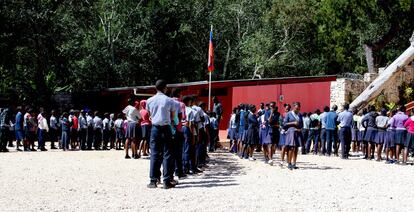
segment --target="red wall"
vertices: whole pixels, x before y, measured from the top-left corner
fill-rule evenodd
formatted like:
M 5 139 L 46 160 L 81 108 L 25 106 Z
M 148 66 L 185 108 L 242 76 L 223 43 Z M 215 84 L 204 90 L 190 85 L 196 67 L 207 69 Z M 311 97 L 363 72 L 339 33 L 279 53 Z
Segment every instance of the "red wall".
M 303 83 L 287 84 L 271 85 L 253 86 L 233 87 L 233 91 L 232 106 L 235 106 L 241 103 L 246 103 L 255 104 L 258 108 L 261 102 L 266 103 L 272 101 L 277 102 L 280 113 L 282 110 L 283 104 L 287 103 L 291 104 L 296 101 L 301 102 L 301 112 L 312 112 L 318 108 L 322 110 L 325 105 L 330 106 L 330 82 L 315 82 L 313 83 Z M 283 102 L 279 101 L 279 96 L 284 94 L 284 98 Z

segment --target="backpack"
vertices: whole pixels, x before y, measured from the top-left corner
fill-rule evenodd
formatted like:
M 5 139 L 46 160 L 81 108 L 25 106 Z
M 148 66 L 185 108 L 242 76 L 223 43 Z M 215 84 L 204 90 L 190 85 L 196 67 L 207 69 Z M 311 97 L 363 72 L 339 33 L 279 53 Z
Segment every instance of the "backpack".
M 311 119 L 311 127 L 313 128 L 317 128 L 319 125 L 319 120 L 315 119 Z

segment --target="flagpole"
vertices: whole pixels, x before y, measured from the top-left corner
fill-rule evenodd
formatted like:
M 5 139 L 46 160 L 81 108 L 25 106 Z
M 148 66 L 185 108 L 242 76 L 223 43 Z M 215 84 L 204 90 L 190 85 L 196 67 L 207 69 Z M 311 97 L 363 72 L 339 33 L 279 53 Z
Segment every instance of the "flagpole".
M 209 71 L 209 86 L 208 101 L 208 110 L 212 111 L 211 110 L 211 85 L 212 71 Z M 211 33 L 213 30 L 213 25 L 211 25 Z

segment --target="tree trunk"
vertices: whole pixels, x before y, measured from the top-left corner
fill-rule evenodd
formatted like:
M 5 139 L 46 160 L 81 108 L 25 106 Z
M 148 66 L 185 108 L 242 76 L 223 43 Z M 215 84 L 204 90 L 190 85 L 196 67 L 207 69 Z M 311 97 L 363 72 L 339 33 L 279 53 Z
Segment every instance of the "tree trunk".
M 396 76 L 398 72 L 402 70 L 403 68 L 414 60 L 414 42 L 411 42 L 411 46 L 402 53 L 394 62 L 385 69 L 383 73 L 376 78 L 355 100 L 351 103 L 350 108 L 358 109 L 359 110 L 367 104 L 372 100 L 376 98 L 387 85 L 391 83 Z
M 227 68 L 230 57 L 231 47 L 230 42 L 229 40 L 225 40 L 227 44 L 227 49 L 228 47 L 226 57 L 223 69 L 223 73 L 224 79 L 227 79 L 228 77 L 228 73 Z

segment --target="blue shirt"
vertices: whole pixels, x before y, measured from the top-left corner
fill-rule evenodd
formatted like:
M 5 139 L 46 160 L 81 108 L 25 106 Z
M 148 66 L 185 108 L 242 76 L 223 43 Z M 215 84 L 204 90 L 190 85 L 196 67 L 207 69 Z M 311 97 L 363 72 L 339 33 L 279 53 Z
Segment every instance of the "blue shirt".
M 353 118 L 353 114 L 350 112 L 346 110 L 342 112 L 338 115 L 338 119 L 337 119 L 339 123 L 340 127 L 351 127 L 352 125 Z
M 21 112 L 19 112 L 16 114 L 15 121 L 15 128 L 16 132 L 18 130 L 23 130 L 23 116 Z
M 175 112 L 176 110 L 177 105 L 174 100 L 166 96 L 166 95 L 161 92 L 157 92 L 157 94 L 147 100 L 147 104 L 146 108 L 150 114 L 151 118 L 152 124 L 156 126 L 163 126 L 170 125 L 171 123 L 171 113 Z
M 334 130 L 336 129 L 337 116 L 336 112 L 332 111 L 331 111 L 327 113 L 326 114 L 323 118 L 325 123 L 325 129 L 330 130 Z

